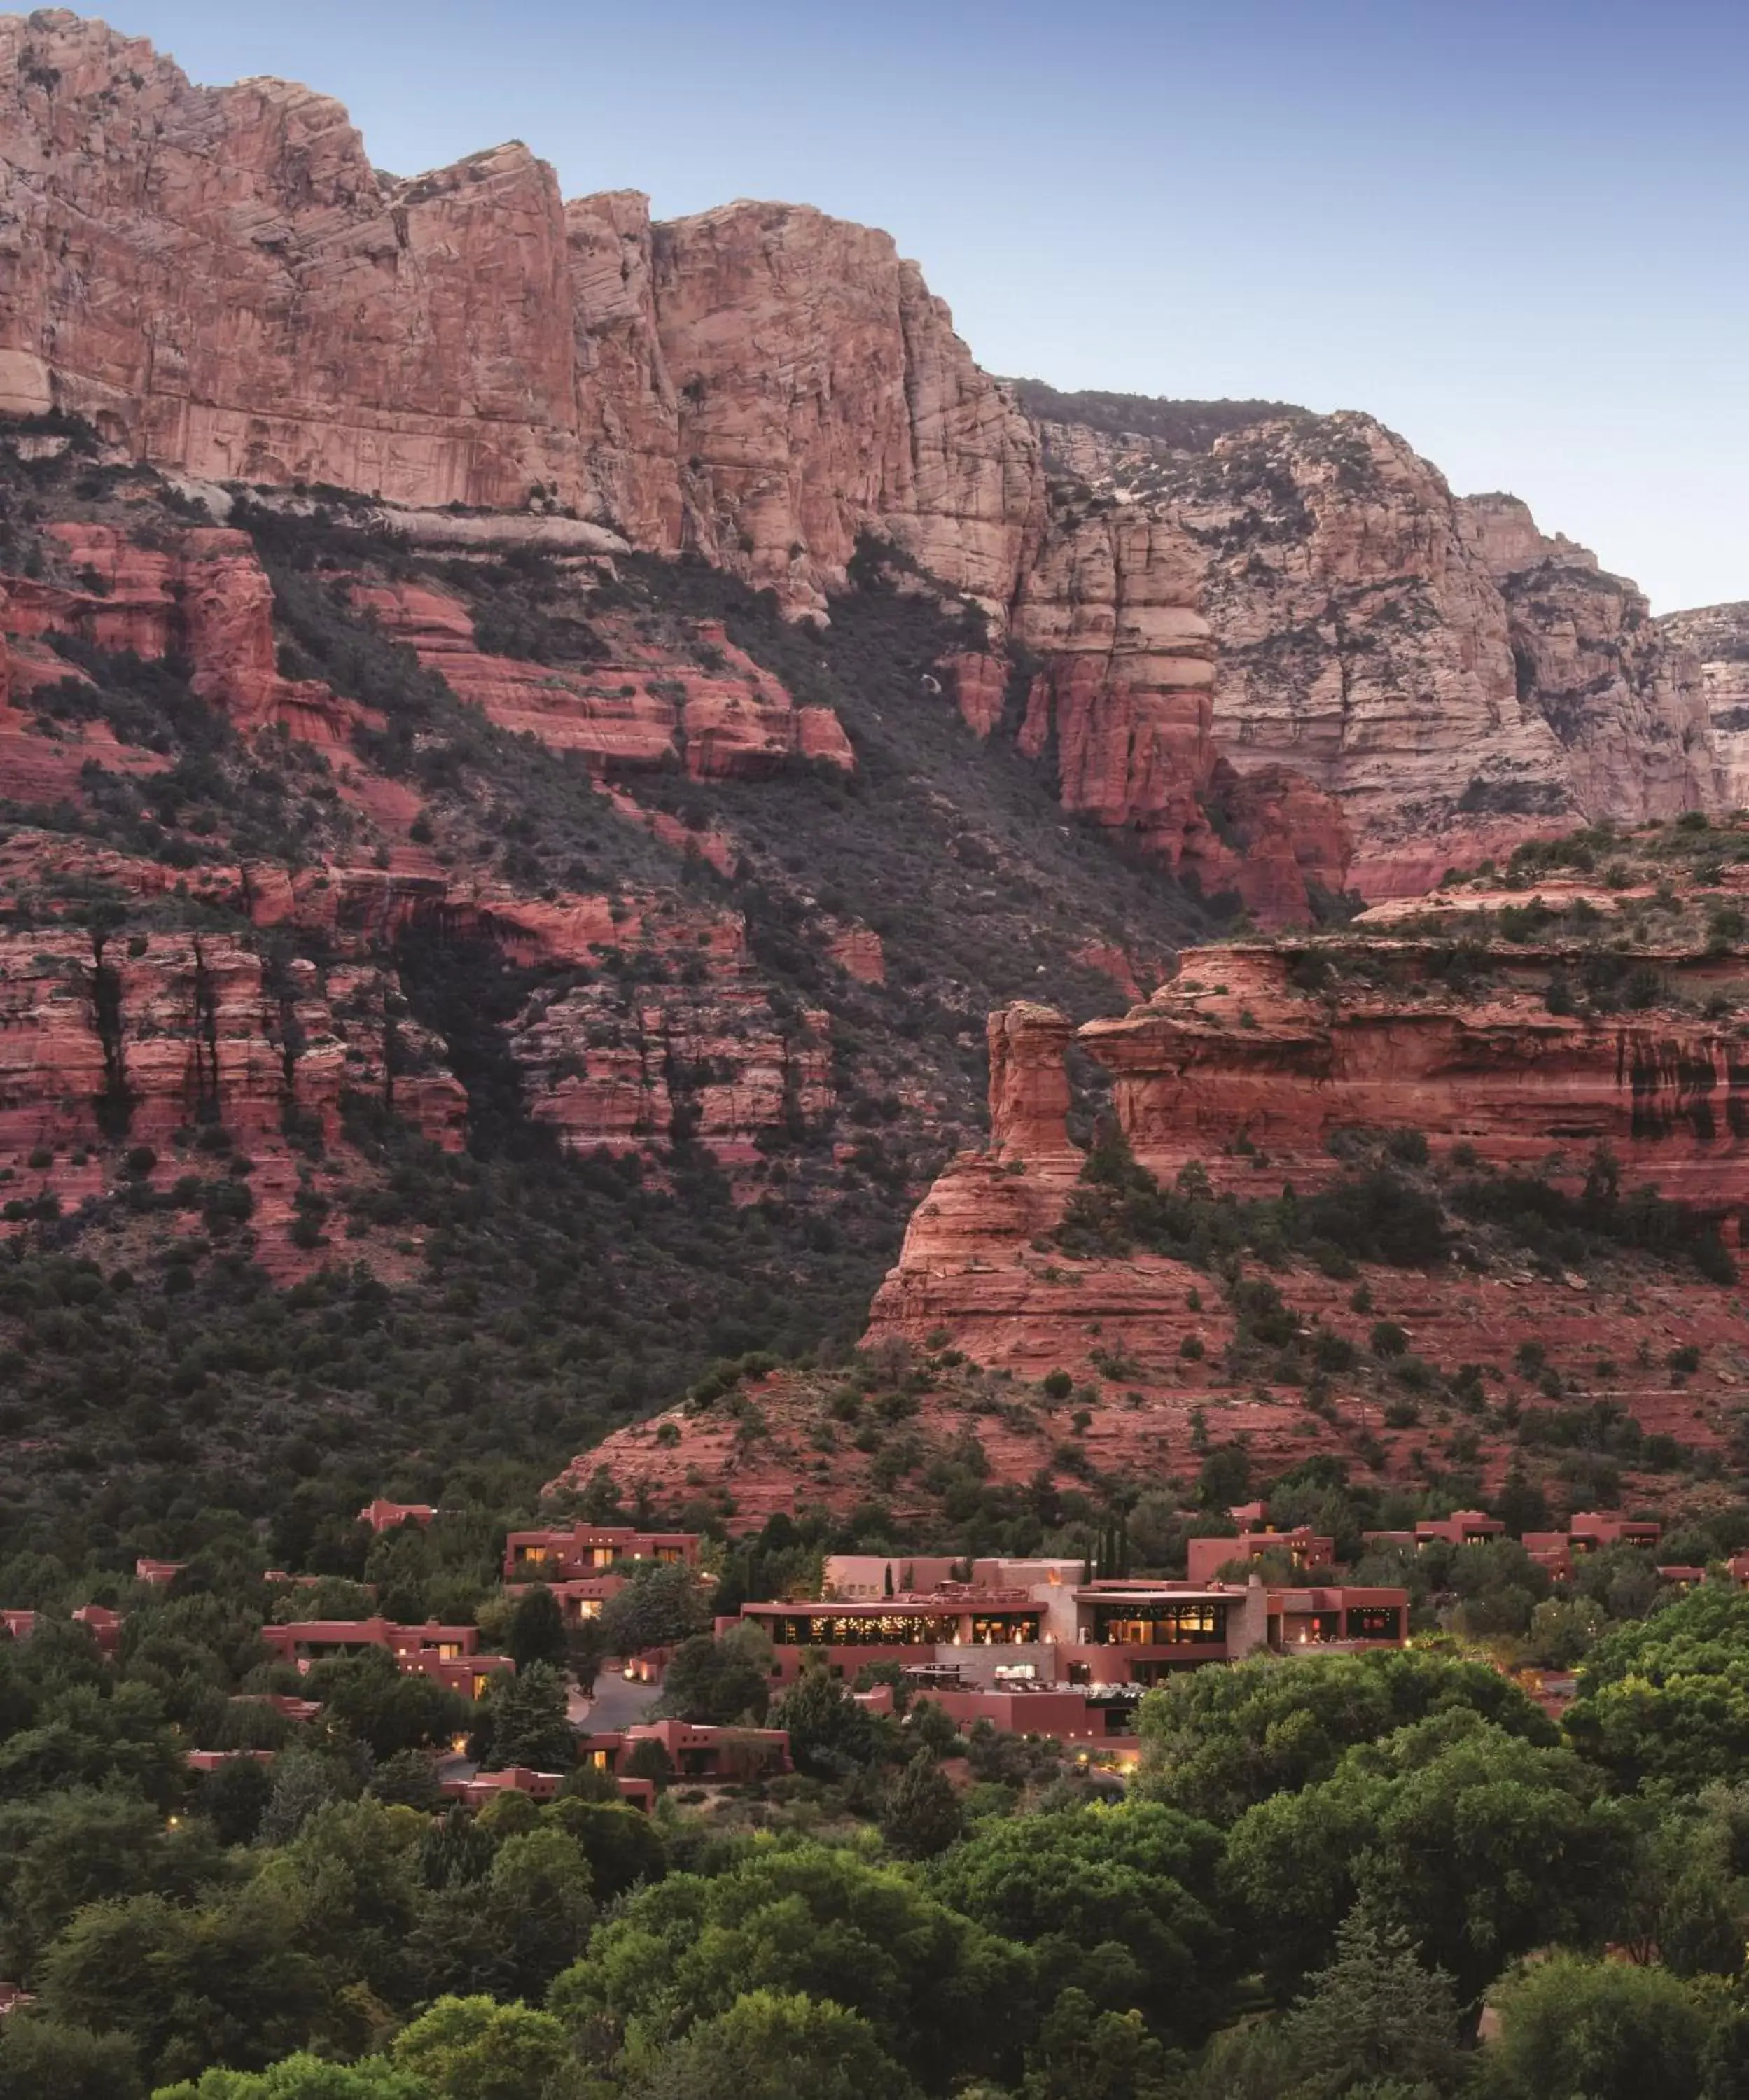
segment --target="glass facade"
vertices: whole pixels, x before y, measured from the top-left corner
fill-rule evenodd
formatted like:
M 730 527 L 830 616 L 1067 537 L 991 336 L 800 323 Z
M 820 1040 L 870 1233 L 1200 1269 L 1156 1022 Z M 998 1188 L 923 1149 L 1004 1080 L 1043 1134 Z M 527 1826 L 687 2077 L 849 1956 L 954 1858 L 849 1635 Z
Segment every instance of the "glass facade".
M 1282 1635 L 1283 1646 L 1290 1647 L 1337 1642 L 1341 1637 L 1341 1614 L 1336 1611 L 1284 1615 Z
M 784 1614 L 765 1620 L 775 1645 L 818 1647 L 952 1645 L 966 1639 L 975 1647 L 1037 1643 L 1040 1638 L 1041 1614 L 1036 1611 L 1010 1610 L 972 1614 L 965 1621 L 958 1614 L 900 1609 L 879 1612 L 834 1612 L 824 1607 L 817 1612 Z M 962 1626 L 969 1625 L 969 1633 L 962 1635 Z
M 1209 1645 L 1225 1643 L 1227 1604 L 1223 1600 L 1187 1599 L 1181 1603 L 1142 1602 L 1123 1605 L 1094 1607 L 1094 1640 L 1099 1643 L 1125 1646 Z
M 974 1645 L 987 1645 L 1035 1643 L 1040 1639 L 1040 1614 L 1036 1612 L 1007 1612 L 975 1616 L 972 1618 L 970 1639 Z
M 838 1614 L 824 1612 L 817 1614 L 780 1616 L 768 1621 L 774 1644 L 780 1646 L 835 1647 L 862 1645 L 899 1646 L 952 1643 L 960 1626 L 957 1617 L 937 1614 L 899 1612 Z

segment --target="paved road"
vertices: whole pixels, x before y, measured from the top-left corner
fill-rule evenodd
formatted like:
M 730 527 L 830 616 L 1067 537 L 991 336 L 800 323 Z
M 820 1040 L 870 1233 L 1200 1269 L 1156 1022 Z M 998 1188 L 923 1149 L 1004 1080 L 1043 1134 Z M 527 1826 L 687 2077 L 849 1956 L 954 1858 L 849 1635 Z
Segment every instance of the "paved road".
M 660 1694 L 660 1686 L 625 1680 L 617 1672 L 604 1670 L 597 1679 L 593 1696 L 587 1699 L 573 1692 L 568 1715 L 575 1725 L 585 1725 L 594 1732 L 609 1732 L 641 1722 Z

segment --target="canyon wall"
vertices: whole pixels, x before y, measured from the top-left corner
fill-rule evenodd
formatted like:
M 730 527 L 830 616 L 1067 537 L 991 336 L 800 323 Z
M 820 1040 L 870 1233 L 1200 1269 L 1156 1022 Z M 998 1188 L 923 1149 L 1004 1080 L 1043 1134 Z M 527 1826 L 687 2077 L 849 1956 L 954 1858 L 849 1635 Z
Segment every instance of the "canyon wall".
M 148 44 L 59 10 L 0 22 L 0 412 L 73 411 L 137 457 L 207 479 L 333 484 L 412 505 L 522 508 L 534 491 L 669 553 L 687 546 L 804 604 L 841 579 L 859 531 L 876 521 L 943 580 L 1002 605 L 1042 504 L 1036 439 L 1010 399 L 974 365 L 947 313 L 886 235 L 800 207 L 744 203 L 653 227 L 644 198 L 621 192 L 563 205 L 551 169 L 515 142 L 408 181 L 380 175 L 337 102 L 272 79 L 201 88 Z
M 1031 1382 L 1066 1370 L 1106 1464 L 1183 1462 L 1212 1435 L 1245 1442 L 1259 1463 L 1295 1462 L 1307 1435 L 1380 1475 L 1416 1469 L 1425 1429 L 1382 1436 L 1377 1401 L 1341 1377 L 1322 1427 L 1308 1413 L 1302 1379 L 1225 1365 L 1235 1320 L 1217 1269 L 1130 1245 L 1091 1253 L 1084 1239 L 1057 1242 L 1089 1155 L 1072 1139 L 1064 1056 L 1072 1041 L 1110 1076 L 1099 1135 L 1122 1136 L 1164 1188 L 1194 1164 L 1213 1191 L 1250 1199 L 1310 1193 L 1345 1175 L 1342 1133 L 1411 1132 L 1427 1138 L 1434 1162 L 1466 1171 L 1542 1172 L 1576 1190 L 1601 1145 L 1614 1154 L 1623 1193 L 1646 1182 L 1719 1215 L 1735 1238 L 1749 1154 L 1749 1061 L 1733 1025 L 1698 1017 L 1698 995 L 1738 970 L 1738 959 L 1666 955 L 1670 1004 L 1589 1021 L 1547 1010 L 1548 953 L 1495 957 L 1495 981 L 1467 995 L 1451 989 L 1437 945 L 1329 939 L 1301 948 L 1238 945 L 1185 952 L 1176 977 L 1124 1017 L 1073 1027 L 1051 1008 L 1021 1004 L 991 1017 L 991 1144 L 955 1157 L 921 1202 L 871 1312 L 869 1340 L 963 1351 L 974 1362 Z M 1584 1370 L 1642 1425 L 1706 1446 L 1726 1434 L 1737 1403 L 1734 1296 L 1681 1264 L 1614 1278 L 1588 1260 L 1566 1269 L 1497 1248 L 1429 1270 L 1370 1263 L 1340 1273 L 1304 1260 L 1252 1270 L 1277 1285 L 1305 1335 L 1323 1326 L 1363 1343 L 1369 1318 L 1396 1322 L 1429 1364 L 1511 1363 L 1521 1349 Z M 1663 1367 L 1673 1345 L 1722 1351 L 1716 1390 L 1681 1392 Z M 1508 1462 L 1503 1447 L 1479 1454 L 1491 1480 Z
M 744 202 L 660 224 L 636 192 L 562 201 L 550 168 L 515 142 L 409 180 L 378 173 L 339 104 L 285 82 L 199 87 L 148 45 L 61 11 L 0 18 L 0 412 L 76 412 L 130 455 L 205 481 L 337 485 L 410 506 L 475 506 L 523 515 L 532 534 L 565 510 L 661 553 L 692 552 L 817 613 L 871 527 L 1040 660 L 1018 735 L 1060 777 L 1062 801 L 1209 891 L 1232 889 L 1269 919 L 1305 919 L 1325 891 L 1402 893 L 1535 832 L 1719 806 L 1726 794 L 1698 665 L 1677 630 L 1650 621 L 1641 596 L 1505 498 L 1455 499 L 1434 469 L 1367 417 L 1291 415 L 1226 433 L 1200 450 L 1030 421 L 953 332 L 950 315 L 886 234 L 796 205 Z M 682 740 L 659 706 L 574 711 L 651 757 Z M 1005 668 L 957 678 L 979 730 L 996 734 Z M 751 735 L 773 753 L 828 726 L 791 721 Z M 732 722 L 715 741 L 734 770 L 746 739 Z M 687 743 L 687 763 L 709 773 L 709 738 Z
M 1180 600 L 1202 612 L 1211 735 L 1241 773 L 1279 765 L 1336 799 L 1354 836 L 1350 880 L 1371 896 L 1410 893 L 1432 884 L 1451 860 L 1473 861 L 1526 837 L 1604 817 L 1630 822 L 1725 805 L 1725 793 L 1698 663 L 1681 636 L 1650 619 L 1644 597 L 1570 540 L 1540 534 L 1525 505 L 1508 496 L 1456 499 L 1437 470 L 1371 417 L 1286 417 L 1220 436 L 1201 453 L 1054 426 L 1045 435 L 1056 533 L 1106 524 L 1133 541 L 1142 529 L 1173 549 L 1170 566 Z

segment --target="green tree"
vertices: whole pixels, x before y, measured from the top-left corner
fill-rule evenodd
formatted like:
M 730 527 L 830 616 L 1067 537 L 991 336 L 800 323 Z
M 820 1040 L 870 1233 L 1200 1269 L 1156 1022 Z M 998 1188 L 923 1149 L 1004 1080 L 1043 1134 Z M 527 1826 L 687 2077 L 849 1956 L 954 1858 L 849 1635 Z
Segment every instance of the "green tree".
M 390 1652 L 378 1649 L 367 1654 L 318 1663 L 308 1674 L 308 1695 L 322 1703 L 326 1725 L 369 1745 L 376 1759 L 385 1762 L 401 1753 L 444 1744 L 468 1726 L 472 1710 L 468 1700 L 423 1676 L 403 1673 Z
M 1696 1793 L 1710 1781 L 1734 1778 L 1749 1760 L 1749 1593 L 1710 1582 L 1650 1619 L 1617 1627 L 1598 1639 L 1586 1657 L 1577 1701 L 1565 1717 L 1569 1739 L 1624 1792 L 1654 1779 L 1679 1793 Z
M 1699 2089 L 1710 2023 L 1694 1988 L 1664 1970 L 1557 1954 L 1520 1974 L 1495 1994 L 1500 2032 L 1485 2053 L 1482 2089 L 1491 2100 L 1550 2100 L 1550 2096 L 1583 2095 L 1585 2100 L 1694 2100 Z
M 556 1979 L 548 2004 L 570 2026 L 619 2037 L 629 2065 L 639 2066 L 696 2023 L 727 2011 L 745 1993 L 762 1989 L 829 2001 L 869 2021 L 881 2045 L 927 2091 L 944 2091 L 957 2075 L 1015 2068 L 1025 2035 L 1030 1964 L 1023 1952 L 952 1910 L 919 1887 L 908 1868 L 871 1864 L 847 1851 L 800 1843 L 782 1849 L 763 1847 L 709 1878 L 683 1873 L 634 1892 L 592 1935 L 586 1958 Z
M 661 1740 L 654 1735 L 640 1737 L 625 1756 L 621 1769 L 624 1777 L 652 1781 L 658 1792 L 665 1791 L 676 1777 L 676 1767 L 673 1758 Z
M 229 1758 L 202 1777 L 197 1797 L 197 1811 L 210 1820 L 217 1840 L 224 1846 L 248 1844 L 255 1838 L 273 1791 L 272 1773 L 257 1758 L 241 1756 Z
M 170 1829 L 152 1806 L 135 1796 L 77 1789 L 0 1808 L 0 1886 L 4 1887 L 7 1948 L 15 1968 L 29 1971 L 38 1954 L 80 1906 L 109 1897 L 152 1892 L 185 1898 L 218 1869 L 219 1860 L 209 1829 L 198 1823 Z
M 648 1563 L 636 1568 L 623 1589 L 605 1604 L 598 1619 L 604 1652 L 628 1657 L 655 1648 L 675 1645 L 707 1628 L 709 1621 L 709 1597 L 693 1570 L 682 1564 Z
M 629 2100 L 915 2100 L 916 2088 L 881 2045 L 868 2021 L 834 2004 L 798 1993 L 760 1988 L 741 1996 L 724 2012 L 700 2023 L 684 2039 L 662 2054 L 629 2088 Z
M 736 1635 L 718 1640 L 702 1633 L 688 1638 L 675 1650 L 665 1671 L 658 1713 L 692 1723 L 726 1725 L 745 1720 L 757 1727 L 765 1721 L 770 1701 L 769 1674 Z
M 565 1771 L 576 1759 L 576 1736 L 567 1717 L 568 1694 L 564 1679 L 551 1665 L 537 1662 L 513 1677 L 494 1678 L 479 1711 L 474 1745 L 482 1769 L 493 1771 L 521 1766 L 542 1771 Z
M 538 1582 L 524 1590 L 510 1613 L 507 1632 L 508 1650 L 520 1672 L 536 1661 L 549 1664 L 563 1671 L 569 1665 L 569 1641 L 560 1606 L 551 1589 Z
M 1228 1852 L 1230 1887 L 1244 1904 L 1266 1974 L 1283 1993 L 1316 1968 L 1344 1913 L 1363 1895 L 1382 1923 L 1398 1923 L 1418 1938 L 1425 1957 L 1450 1973 L 1464 2001 L 1470 2001 L 1513 1957 L 1552 1939 L 1585 1940 L 1599 1932 L 1623 1902 L 1633 1863 L 1632 1834 L 1618 1804 L 1604 1799 L 1598 1780 L 1569 1751 L 1538 1747 L 1460 1711 L 1442 1714 L 1347 1753 L 1331 1780 L 1259 1803 L 1234 1827 Z
M 826 1779 L 841 1778 L 868 1764 L 876 1754 L 878 1738 L 871 1715 L 825 1668 L 805 1667 L 775 1706 L 771 1717 L 773 1725 L 788 1731 L 792 1757 L 798 1770 L 810 1776 Z
M 1132 1801 L 1114 1807 L 1091 1806 L 986 1822 L 929 1868 L 929 1886 L 958 1912 L 1033 1950 L 1046 2001 L 1066 1989 L 1080 1989 L 1098 2010 L 1142 2009 L 1160 2032 L 1199 2041 L 1222 2014 L 1235 1952 L 1218 1887 L 1224 1846 L 1215 1829 L 1162 1804 Z
M 397 2036 L 391 2049 L 395 2064 L 417 2077 L 435 2100 L 532 2100 L 567 2061 L 568 2049 L 563 2027 L 553 2016 L 519 2004 L 503 2005 L 485 1996 L 444 1997 Z
M 1449 1977 L 1421 1966 L 1409 1934 L 1402 1926 L 1383 1922 L 1358 1905 L 1342 1921 L 1331 1963 L 1309 1979 L 1306 1990 L 1283 2027 L 1298 2078 L 1293 2100 L 1339 2100 L 1354 2090 L 1389 2081 L 1429 2095 L 1455 2093 L 1463 2085 L 1466 2067 L 1456 2045 L 1458 2009 Z
M 888 1849 L 898 1857 L 912 1860 L 930 1859 L 953 1844 L 962 1834 L 963 1820 L 957 1795 L 927 1748 L 918 1750 L 886 1791 L 881 1803 L 879 1823 Z
M 594 1916 L 589 1863 L 576 1838 L 550 1824 L 506 1838 L 483 1877 L 473 1882 L 453 1882 L 427 1900 L 412 1943 L 422 1995 L 485 1991 L 501 1997 L 539 1998 L 556 1974 L 582 1953 Z
M 134 2049 L 127 2040 L 120 2035 L 94 2033 L 21 2011 L 0 2023 L 0 2100 L 138 2100 L 144 2089 Z
M 667 1872 L 667 1852 L 661 1834 L 647 1815 L 616 1799 L 611 1802 L 565 1799 L 555 1802 L 548 1812 L 551 1820 L 577 1841 L 589 1862 L 592 1888 L 598 1900 L 604 1904 L 613 1900 L 640 1883 L 659 1882 Z
M 302 1917 L 292 1890 L 259 1879 L 197 1909 L 174 1904 L 157 1895 L 135 1896 L 89 1905 L 77 1913 L 43 1956 L 38 1985 L 41 2011 L 57 2023 L 126 2037 L 148 2072 L 162 2080 L 188 2076 L 215 2062 L 257 2070 L 291 2054 L 331 2028 L 336 1981 L 302 1940 Z
M 1071 1987 L 1059 1993 L 1027 2055 L 1027 2071 L 1022 2086 L 1022 2100 L 1168 2100 L 1174 2088 L 1164 2048 L 1148 2030 L 1139 2012 L 1100 2011 L 1086 1992 Z
M 242 2072 L 210 2068 L 198 2080 L 157 2089 L 152 2100 L 432 2100 L 432 2089 L 426 2081 L 382 2058 L 369 2058 L 353 2065 L 340 2064 L 301 2051 L 260 2072 Z
M 1416 1651 L 1291 1659 L 1261 1655 L 1227 1670 L 1186 1671 L 1143 1700 L 1137 1723 L 1143 1740 L 1143 1771 L 1137 1789 L 1219 1824 L 1230 1823 L 1253 1805 L 1330 1776 L 1345 1750 L 1435 1714 L 1469 1711 L 1529 1741 L 1552 1745 L 1557 1732 L 1523 1692 L 1485 1664 Z
M 283 1888 L 298 1908 L 299 1945 L 323 1961 L 329 1974 L 360 1979 L 386 2001 L 405 2002 L 410 1994 L 405 1946 L 417 1913 L 419 1848 L 426 1825 L 417 1812 L 367 1799 L 325 1803 L 307 1820 L 296 1839 L 264 1871 L 267 1885 Z

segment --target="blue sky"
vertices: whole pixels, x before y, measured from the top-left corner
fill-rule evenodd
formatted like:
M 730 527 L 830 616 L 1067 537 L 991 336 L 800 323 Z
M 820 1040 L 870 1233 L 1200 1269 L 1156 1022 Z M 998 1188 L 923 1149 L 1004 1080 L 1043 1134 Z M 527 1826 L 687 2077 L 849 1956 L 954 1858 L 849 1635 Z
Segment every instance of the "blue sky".
M 378 165 L 410 174 L 514 135 L 555 163 L 566 193 L 635 186 L 669 217 L 740 196 L 785 197 L 886 227 L 919 261 L 985 366 L 1076 386 L 1189 396 L 1263 396 L 1375 412 L 1438 463 L 1460 492 L 1506 487 L 1647 589 L 1660 611 L 1749 593 L 1749 0 L 299 0 L 296 7 L 194 0 L 112 0 L 107 15 L 210 82 L 268 72 L 304 80 L 347 103 Z

